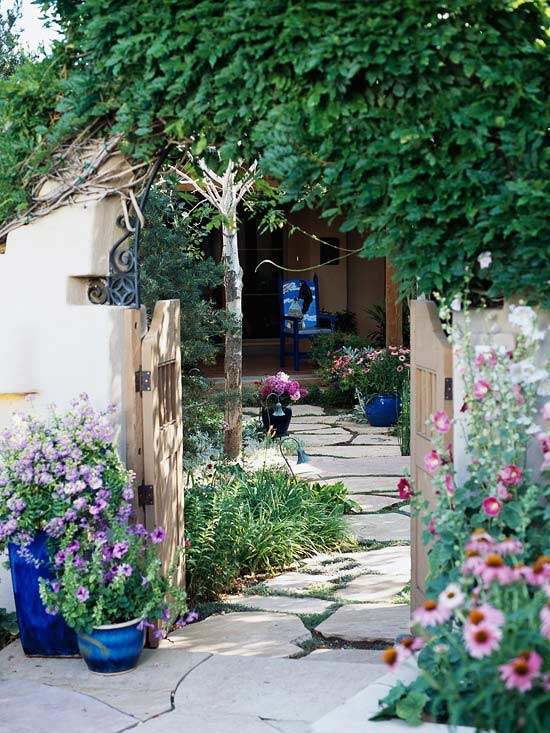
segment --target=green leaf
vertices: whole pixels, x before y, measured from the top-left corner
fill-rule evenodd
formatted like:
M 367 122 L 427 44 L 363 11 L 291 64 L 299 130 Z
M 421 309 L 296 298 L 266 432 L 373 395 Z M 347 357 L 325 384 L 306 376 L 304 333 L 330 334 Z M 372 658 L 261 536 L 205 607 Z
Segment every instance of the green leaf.
M 398 716 L 410 724 L 416 726 L 422 723 L 421 715 L 428 700 L 428 695 L 425 693 L 417 691 L 413 691 L 398 701 L 396 705 L 396 712 Z

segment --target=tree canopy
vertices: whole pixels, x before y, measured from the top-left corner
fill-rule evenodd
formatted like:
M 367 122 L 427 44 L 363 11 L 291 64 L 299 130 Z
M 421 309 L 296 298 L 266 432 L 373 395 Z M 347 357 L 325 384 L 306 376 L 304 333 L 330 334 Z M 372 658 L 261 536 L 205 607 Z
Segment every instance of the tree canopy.
M 481 251 L 492 251 L 491 281 L 478 283 L 495 295 L 515 293 L 548 303 L 550 272 L 545 204 L 548 189 L 546 131 L 548 124 L 548 68 L 547 3 L 543 0 L 386 0 L 382 2 L 315 0 L 157 0 L 147 3 L 124 3 L 119 0 L 42 0 L 41 5 L 56 15 L 65 33 L 62 96 L 53 102 L 59 116 L 50 134 L 52 141 L 70 135 L 95 119 L 105 120 L 124 135 L 126 151 L 139 158 L 152 156 L 170 140 L 189 140 L 196 154 L 213 144 L 228 158 L 260 159 L 263 172 L 276 178 L 285 197 L 296 206 L 318 206 L 328 218 L 342 214 L 345 228 L 363 231 L 366 256 L 389 255 L 405 287 L 453 292 Z M 10 204 L 0 209 L 0 216 L 9 215 Z M 0 208 L 5 184 L 0 180 Z

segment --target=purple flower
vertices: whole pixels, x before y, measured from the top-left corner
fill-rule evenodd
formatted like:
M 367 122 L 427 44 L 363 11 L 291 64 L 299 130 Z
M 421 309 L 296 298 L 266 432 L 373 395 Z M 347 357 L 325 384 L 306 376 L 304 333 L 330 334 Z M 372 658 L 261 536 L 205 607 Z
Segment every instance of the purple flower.
M 59 550 L 56 554 L 54 559 L 55 565 L 59 566 L 63 564 L 65 561 L 67 556 L 65 551 Z
M 149 580 L 148 578 L 142 575 L 141 578 L 141 583 L 143 587 L 144 587 L 148 586 L 150 581 Z
M 62 536 L 64 529 L 64 523 L 63 519 L 59 517 L 55 517 L 47 523 L 44 528 L 46 533 L 52 537 L 56 538 Z
M 101 499 L 100 499 L 91 507 L 90 507 L 89 511 L 92 515 L 96 516 L 102 512 L 107 506 L 107 502 L 105 500 Z
M 81 510 L 87 507 L 88 503 L 85 497 L 79 497 L 73 502 L 73 506 L 78 510 Z
M 127 521 L 131 515 L 133 511 L 132 506 L 128 504 L 124 504 L 120 506 L 120 507 L 117 513 L 118 518 L 123 521 Z
M 154 624 L 149 622 L 147 619 L 142 619 L 139 623 L 137 627 L 139 630 L 143 630 L 146 628 L 154 628 Z
M 187 625 L 195 622 L 199 620 L 199 615 L 197 611 L 193 610 L 188 612 L 176 622 L 176 627 L 181 628 Z
M 156 629 L 153 633 L 153 637 L 156 639 L 162 639 L 164 636 L 164 631 L 161 629 Z
M 103 544 L 105 543 L 107 539 L 107 535 L 105 531 L 98 531 L 94 533 L 93 538 L 95 542 L 99 544 Z
M 89 599 L 90 594 L 89 591 L 86 587 L 82 586 L 80 586 L 77 590 L 75 594 L 76 597 L 78 601 L 82 603 Z
M 52 581 L 50 584 L 52 592 L 57 593 L 59 592 L 61 588 L 61 584 L 57 581 Z
M 129 531 L 133 534 L 143 537 L 147 535 L 147 531 L 144 526 L 140 523 L 135 523 L 137 524 L 130 526 Z
M 155 544 L 159 544 L 163 542 L 166 536 L 165 530 L 161 527 L 156 527 L 150 534 L 151 541 Z
M 53 616 L 58 615 L 59 611 L 60 610 L 56 607 L 48 606 L 45 609 L 46 613 Z
M 65 512 L 64 516 L 64 520 L 66 523 L 70 523 L 74 521 L 76 519 L 77 515 L 76 511 L 74 509 L 70 509 Z
M 3 524 L 0 524 L 0 539 L 4 539 L 5 537 L 9 536 L 15 532 L 17 528 L 17 521 L 14 517 Z
M 126 577 L 131 577 L 133 570 L 130 564 L 125 563 L 120 566 L 118 572 L 120 575 L 124 575 Z
M 128 552 L 129 544 L 126 540 L 122 542 L 118 542 L 114 544 L 112 552 L 112 557 L 119 559 L 123 557 Z
M 73 554 L 77 552 L 80 548 L 80 542 L 77 540 L 73 540 L 66 548 L 66 552 Z
M 115 576 L 115 572 L 113 570 L 109 570 L 105 572 L 103 577 L 105 584 L 107 584 L 111 583 Z
M 122 495 L 123 499 L 126 501 L 132 501 L 134 497 L 134 491 L 132 487 L 128 486 L 123 490 Z
M 86 567 L 87 563 L 86 562 L 82 557 L 78 555 L 74 557 L 73 562 L 74 567 L 81 569 L 85 567 Z

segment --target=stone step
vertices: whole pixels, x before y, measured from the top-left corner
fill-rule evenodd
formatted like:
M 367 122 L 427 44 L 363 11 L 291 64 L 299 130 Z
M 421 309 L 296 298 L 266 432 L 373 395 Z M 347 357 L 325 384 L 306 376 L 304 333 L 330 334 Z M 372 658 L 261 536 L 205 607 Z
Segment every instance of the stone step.
M 359 542 L 366 542 L 370 540 L 383 541 L 402 541 L 410 539 L 410 517 L 393 512 L 389 513 L 354 515 L 347 516 L 346 521 L 350 530 Z
M 337 639 L 352 643 L 371 644 L 378 642 L 393 643 L 398 635 L 409 633 L 410 619 L 410 612 L 408 604 L 393 605 L 387 604 L 352 604 L 343 606 L 314 629 L 316 633 L 327 639 Z

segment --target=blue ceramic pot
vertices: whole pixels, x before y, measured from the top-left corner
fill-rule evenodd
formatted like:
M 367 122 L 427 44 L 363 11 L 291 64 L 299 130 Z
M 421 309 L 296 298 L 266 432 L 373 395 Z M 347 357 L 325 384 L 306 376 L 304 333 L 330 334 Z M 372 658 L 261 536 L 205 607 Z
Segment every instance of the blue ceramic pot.
M 265 431 L 268 432 L 270 428 L 274 429 L 276 437 L 283 437 L 287 435 L 292 415 L 292 409 L 289 407 L 283 407 L 284 416 L 273 416 L 274 408 L 269 408 L 262 408 L 261 413 L 262 420 Z
M 145 631 L 139 628 L 140 619 L 133 620 L 117 624 L 105 625 L 95 627 L 90 633 L 78 633 L 78 646 L 81 654 L 86 664 L 91 671 L 104 674 L 114 674 L 124 672 L 132 669 L 136 666 L 144 645 Z
M 61 615 L 53 615 L 47 614 L 39 594 L 39 578 L 52 579 L 52 574 L 47 545 L 47 535 L 41 531 L 26 549 L 34 558 L 36 565 L 20 555 L 18 545 L 8 544 L 8 552 L 20 639 L 24 653 L 29 656 L 58 656 L 62 657 L 78 656 L 78 646 L 75 632 L 67 625 Z
M 363 409 L 370 425 L 376 427 L 387 427 L 395 425 L 399 417 L 401 405 L 401 401 L 399 396 L 395 394 L 379 394 L 367 400 L 363 403 Z

